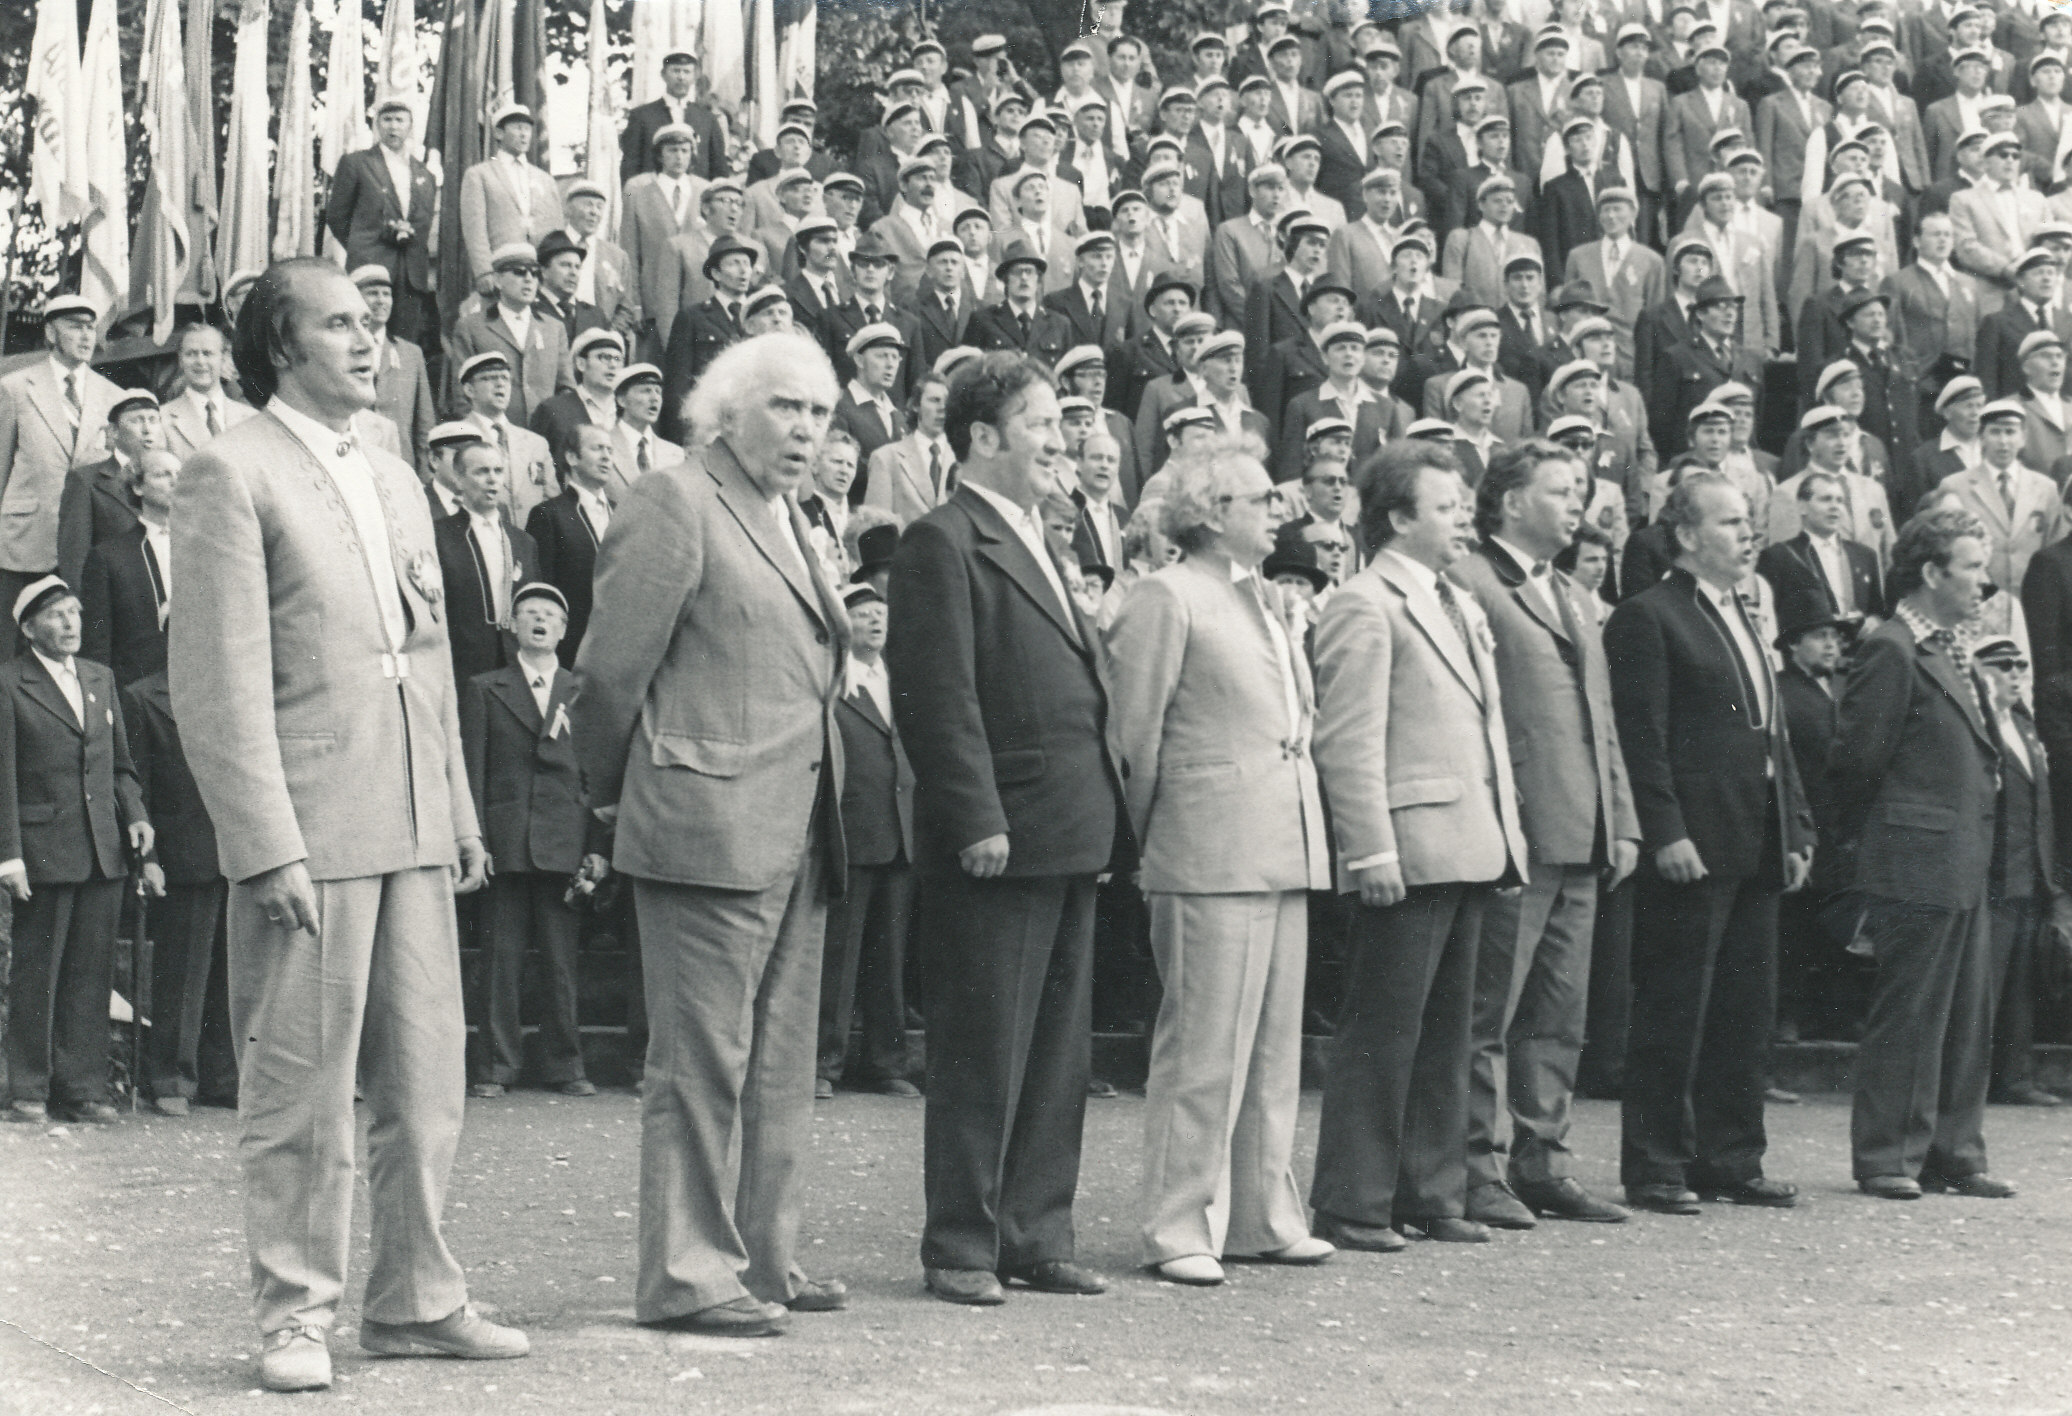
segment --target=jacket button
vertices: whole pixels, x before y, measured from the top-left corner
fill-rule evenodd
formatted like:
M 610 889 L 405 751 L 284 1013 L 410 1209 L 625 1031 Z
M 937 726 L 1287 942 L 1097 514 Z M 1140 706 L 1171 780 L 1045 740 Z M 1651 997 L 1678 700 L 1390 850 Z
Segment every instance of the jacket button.
M 817 772 L 821 766 L 820 760 L 815 760 L 809 764 L 809 771 L 813 771 Z
M 823 629 L 816 632 L 816 639 L 819 644 L 824 645 L 828 644 L 829 638 L 827 632 Z

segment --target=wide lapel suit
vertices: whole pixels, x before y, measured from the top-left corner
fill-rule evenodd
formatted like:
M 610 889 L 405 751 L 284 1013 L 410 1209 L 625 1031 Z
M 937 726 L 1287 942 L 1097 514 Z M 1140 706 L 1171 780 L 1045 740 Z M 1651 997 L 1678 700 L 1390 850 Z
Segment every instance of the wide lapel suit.
M 680 305 L 687 303 L 682 286 L 683 262 L 675 243 L 678 237 L 694 236 L 701 229 L 699 195 L 705 183 L 697 177 L 686 175 L 682 220 L 678 220 L 656 174 L 644 172 L 628 181 L 624 189 L 620 233 L 641 311 L 652 328 L 651 357 L 666 347 Z

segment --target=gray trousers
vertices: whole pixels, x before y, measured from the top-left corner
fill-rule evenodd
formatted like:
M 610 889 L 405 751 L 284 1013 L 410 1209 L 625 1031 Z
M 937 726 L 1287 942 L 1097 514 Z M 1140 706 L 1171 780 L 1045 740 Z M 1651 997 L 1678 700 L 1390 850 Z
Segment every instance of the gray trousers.
M 1468 1188 L 1504 1180 L 1528 1184 L 1560 1179 L 1572 1173 L 1572 1156 L 1567 1144 L 1577 1068 L 1585 1034 L 1591 949 L 1598 892 L 1597 870 L 1590 866 L 1534 864 L 1529 882 L 1518 892 L 1494 895 L 1485 906 L 1478 951 L 1470 1058 L 1467 1154 Z M 1502 1117 L 1507 1109 L 1510 1122 L 1507 1177 Z
M 795 1257 L 798 1228 L 797 1167 L 810 1142 L 825 909 L 821 853 L 802 846 L 799 865 L 782 883 L 761 891 L 722 890 L 634 879 L 649 1028 L 643 1092 L 637 1319 L 646 1323 L 686 1315 L 748 1295 L 780 1304 L 795 1296 L 807 1280 Z
M 1151 946 L 1164 992 L 1152 1040 L 1145 1112 L 1142 1253 L 1147 1265 L 1187 1256 L 1253 1255 L 1289 1247 L 1310 1234 L 1293 1163 L 1300 1080 L 1302 1014 L 1307 948 L 1307 891 L 1150 895 Z
M 350 1243 L 355 1160 L 355 1075 L 358 1070 L 367 1114 L 371 1256 L 363 1317 L 384 1323 L 433 1322 L 466 1303 L 465 1279 L 440 1234 L 440 1217 L 463 1118 L 465 1031 L 451 873 L 443 866 L 315 884 L 321 929 L 316 936 L 269 924 L 248 887 L 231 887 L 228 923 L 231 1010 L 240 1063 L 240 1155 L 256 1314 L 262 1333 L 296 1323 L 328 1328 L 343 1294 Z

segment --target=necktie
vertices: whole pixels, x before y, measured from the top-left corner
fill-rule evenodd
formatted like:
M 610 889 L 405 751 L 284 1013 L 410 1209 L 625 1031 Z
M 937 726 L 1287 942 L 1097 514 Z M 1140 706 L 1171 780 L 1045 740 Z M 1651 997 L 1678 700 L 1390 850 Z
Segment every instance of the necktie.
M 1459 637 L 1463 649 L 1472 653 L 1470 632 L 1466 618 L 1447 579 L 1442 575 L 1435 581 L 1435 591 L 1443 610 Z
M 650 435 L 644 431 L 636 445 L 636 464 L 638 472 L 643 475 L 649 472 L 652 466 L 649 445 Z
M 725 304 L 731 321 L 737 330 L 741 329 L 741 315 L 742 301 L 730 301 Z
M 221 423 L 217 412 L 216 401 L 212 398 L 205 401 L 205 414 L 207 430 L 212 437 L 222 432 Z
M 2015 496 L 2011 466 L 2000 472 L 1998 478 L 2000 494 L 2010 519 L 2014 518 Z
M 866 324 L 877 323 L 880 317 L 879 306 L 873 303 L 864 305 Z
M 1017 311 L 1016 316 L 1019 327 L 1021 339 L 1025 347 L 1029 339 L 1031 330 L 1031 319 L 1027 312 Z
M 1103 325 L 1103 304 L 1101 296 L 1096 292 L 1090 302 L 1092 323 L 1097 330 L 1101 329 Z
M 670 184 L 670 202 L 674 220 L 680 226 L 682 222 L 684 213 L 684 195 L 682 183 L 673 181 Z
M 72 425 L 75 448 L 83 425 L 83 407 L 79 390 L 79 369 L 74 369 L 67 374 L 65 381 L 65 392 L 68 416 Z
M 543 719 L 546 717 L 549 695 L 547 684 L 543 675 L 535 673 L 531 678 L 530 684 L 534 700 Z
M 940 445 L 931 442 L 929 461 L 930 482 L 938 503 L 946 497 L 946 491 L 943 484 L 943 472 Z
M 509 445 L 507 428 L 503 422 L 499 421 L 494 428 L 495 434 L 499 447 L 505 454 L 508 459 Z

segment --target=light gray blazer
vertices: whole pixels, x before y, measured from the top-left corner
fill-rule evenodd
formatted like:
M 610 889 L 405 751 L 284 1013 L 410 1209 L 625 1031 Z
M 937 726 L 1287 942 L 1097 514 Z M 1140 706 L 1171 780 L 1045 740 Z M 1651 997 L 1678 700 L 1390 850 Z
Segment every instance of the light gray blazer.
M 67 417 L 63 386 L 46 355 L 0 379 L 0 568 L 18 572 L 44 572 L 57 565 L 59 507 L 69 469 L 104 461 L 110 454 L 104 436 L 109 410 L 122 390 L 90 368 L 81 381 L 81 415 L 76 433 Z
M 763 891 L 796 871 L 817 798 L 825 789 L 831 880 L 846 876 L 837 806 L 843 775 L 840 734 L 833 717 L 847 654 L 847 614 L 810 552 L 807 524 L 788 498 L 783 507 L 803 556 L 794 556 L 764 499 L 722 440 L 677 465 L 652 471 L 621 500 L 597 555 L 595 607 L 575 667 L 583 682 L 570 713 L 589 804 L 618 806 L 613 866 L 638 878 L 717 889 Z
M 1329 888 L 1329 856 L 1315 769 L 1306 746 L 1314 716 L 1314 695 L 1299 636 L 1290 640 L 1301 712 L 1299 722 L 1289 724 L 1284 686 L 1259 598 L 1215 567 L 1183 560 L 1140 578 L 1129 588 L 1108 636 L 1112 667 L 1111 702 L 1121 758 L 1131 766 L 1124 784 L 1125 801 L 1141 851 L 1142 887 L 1148 892 L 1221 894 Z M 1278 586 L 1262 586 L 1272 612 L 1282 613 Z
M 223 872 L 238 881 L 300 859 L 315 880 L 358 878 L 455 863 L 457 839 L 480 834 L 463 764 L 438 562 L 427 500 L 411 467 L 376 448 L 364 449 L 384 509 L 396 581 L 410 627 L 400 654 L 391 659 L 374 589 L 343 498 L 329 474 L 277 418 L 262 410 L 197 450 L 182 467 L 172 522 L 172 562 L 180 602 L 169 622 L 170 690 L 190 766 L 216 830 Z
M 1462 652 L 1435 593 L 1418 583 L 1391 554 L 1381 553 L 1327 598 L 1314 633 L 1319 709 L 1312 752 L 1331 807 L 1338 854 L 1338 890 L 1348 894 L 1356 888 L 1345 863 L 1395 853 L 1406 885 L 1515 881 L 1523 875 L 1528 852 L 1518 818 L 1508 740 L 1487 619 L 1466 591 L 1455 596 L 1470 627 L 1470 642 Z
M 563 225 L 562 201 L 555 180 L 544 170 L 527 162 L 519 179 L 504 162 L 488 158 L 469 167 L 462 177 L 459 196 L 463 238 L 471 285 L 489 271 L 492 251 L 505 244 L 522 240 L 537 246 L 545 236 Z M 529 197 L 527 207 L 520 209 L 520 181 Z
M 924 450 L 918 446 L 914 437 L 910 435 L 880 447 L 869 459 L 868 478 L 864 499 L 865 503 L 888 510 L 900 518 L 903 527 L 938 505 Z

